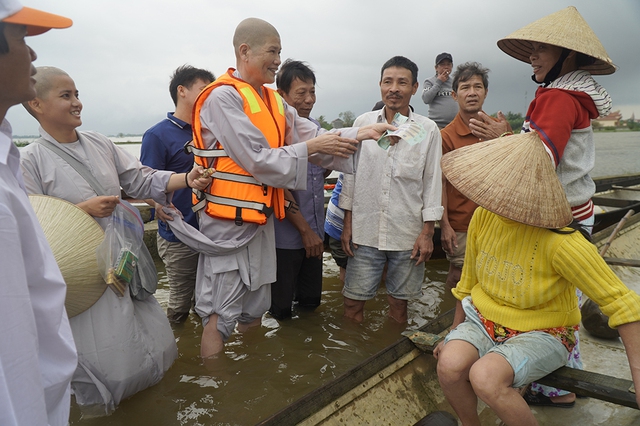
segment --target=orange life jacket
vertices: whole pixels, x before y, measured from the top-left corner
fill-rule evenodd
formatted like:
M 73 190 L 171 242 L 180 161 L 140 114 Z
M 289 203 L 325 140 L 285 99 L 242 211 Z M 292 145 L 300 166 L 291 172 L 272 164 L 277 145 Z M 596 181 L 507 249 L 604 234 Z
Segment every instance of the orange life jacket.
M 262 86 L 262 90 L 265 95 L 264 101 L 251 85 L 233 76 L 234 69 L 230 68 L 227 72 L 206 87 L 199 95 L 194 105 L 192 125 L 193 131 L 193 145 L 185 148 L 194 154 L 195 162 L 205 168 L 213 167 L 215 171 L 211 185 L 203 191 L 194 190 L 193 201 L 195 210 L 203 209 L 211 217 L 233 220 L 239 226 L 246 222 L 265 224 L 273 211 L 278 219 L 284 218 L 284 190 L 260 183 L 226 154 L 220 139 L 210 150 L 205 147 L 201 132 L 200 112 L 203 104 L 212 90 L 223 85 L 233 86 L 242 98 L 244 111 L 254 125 L 263 133 L 271 148 L 277 148 L 284 145 L 286 122 L 282 98 L 275 90 Z

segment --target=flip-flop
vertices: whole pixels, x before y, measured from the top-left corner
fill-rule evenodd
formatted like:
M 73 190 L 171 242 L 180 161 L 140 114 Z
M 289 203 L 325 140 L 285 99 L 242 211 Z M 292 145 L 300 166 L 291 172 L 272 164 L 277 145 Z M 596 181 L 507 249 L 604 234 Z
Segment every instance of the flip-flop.
M 524 400 L 526 401 L 529 406 L 544 406 L 562 408 L 570 408 L 575 405 L 575 401 L 568 403 L 555 403 L 548 397 L 539 392 L 534 394 L 529 388 L 523 395 Z

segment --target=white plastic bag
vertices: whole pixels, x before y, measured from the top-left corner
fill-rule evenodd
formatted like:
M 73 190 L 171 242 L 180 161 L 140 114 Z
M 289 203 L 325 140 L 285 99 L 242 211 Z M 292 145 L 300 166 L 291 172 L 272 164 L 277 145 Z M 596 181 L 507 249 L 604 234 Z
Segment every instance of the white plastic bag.
M 142 300 L 154 293 L 157 285 L 157 271 L 147 248 L 143 245 L 144 224 L 138 210 L 126 201 L 121 200 L 110 217 L 105 232 L 105 238 L 96 250 L 99 269 L 108 286 L 121 298 L 128 286 L 132 297 Z

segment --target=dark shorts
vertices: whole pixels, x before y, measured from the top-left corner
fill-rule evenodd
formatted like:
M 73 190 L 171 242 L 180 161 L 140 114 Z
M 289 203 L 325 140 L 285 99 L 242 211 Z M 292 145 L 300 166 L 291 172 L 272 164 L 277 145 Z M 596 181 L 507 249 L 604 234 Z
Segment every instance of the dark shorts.
M 347 265 L 348 257 L 343 250 L 341 241 L 329 236 L 329 247 L 331 251 L 332 256 L 337 265 L 341 268 L 347 269 Z

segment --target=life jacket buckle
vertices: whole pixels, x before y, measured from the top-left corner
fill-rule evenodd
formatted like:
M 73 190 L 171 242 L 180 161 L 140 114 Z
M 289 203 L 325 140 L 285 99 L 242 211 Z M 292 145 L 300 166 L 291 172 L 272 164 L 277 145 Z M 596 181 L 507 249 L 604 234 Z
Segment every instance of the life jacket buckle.
M 192 144 L 193 140 L 189 140 L 184 144 L 183 149 L 185 154 L 190 155 L 192 151 L 192 147 L 194 147 L 190 144 Z
M 274 208 L 272 207 L 263 206 L 262 210 L 260 211 L 266 216 L 264 217 L 268 218 L 273 214 L 274 210 Z
M 193 212 L 197 212 L 205 207 L 207 201 L 206 198 L 206 194 L 203 192 L 199 190 L 193 189 L 193 193 L 198 201 L 192 206 L 192 210 Z
M 236 207 L 236 215 L 234 223 L 238 226 L 242 226 L 243 225 L 242 212 L 242 208 L 238 207 Z

